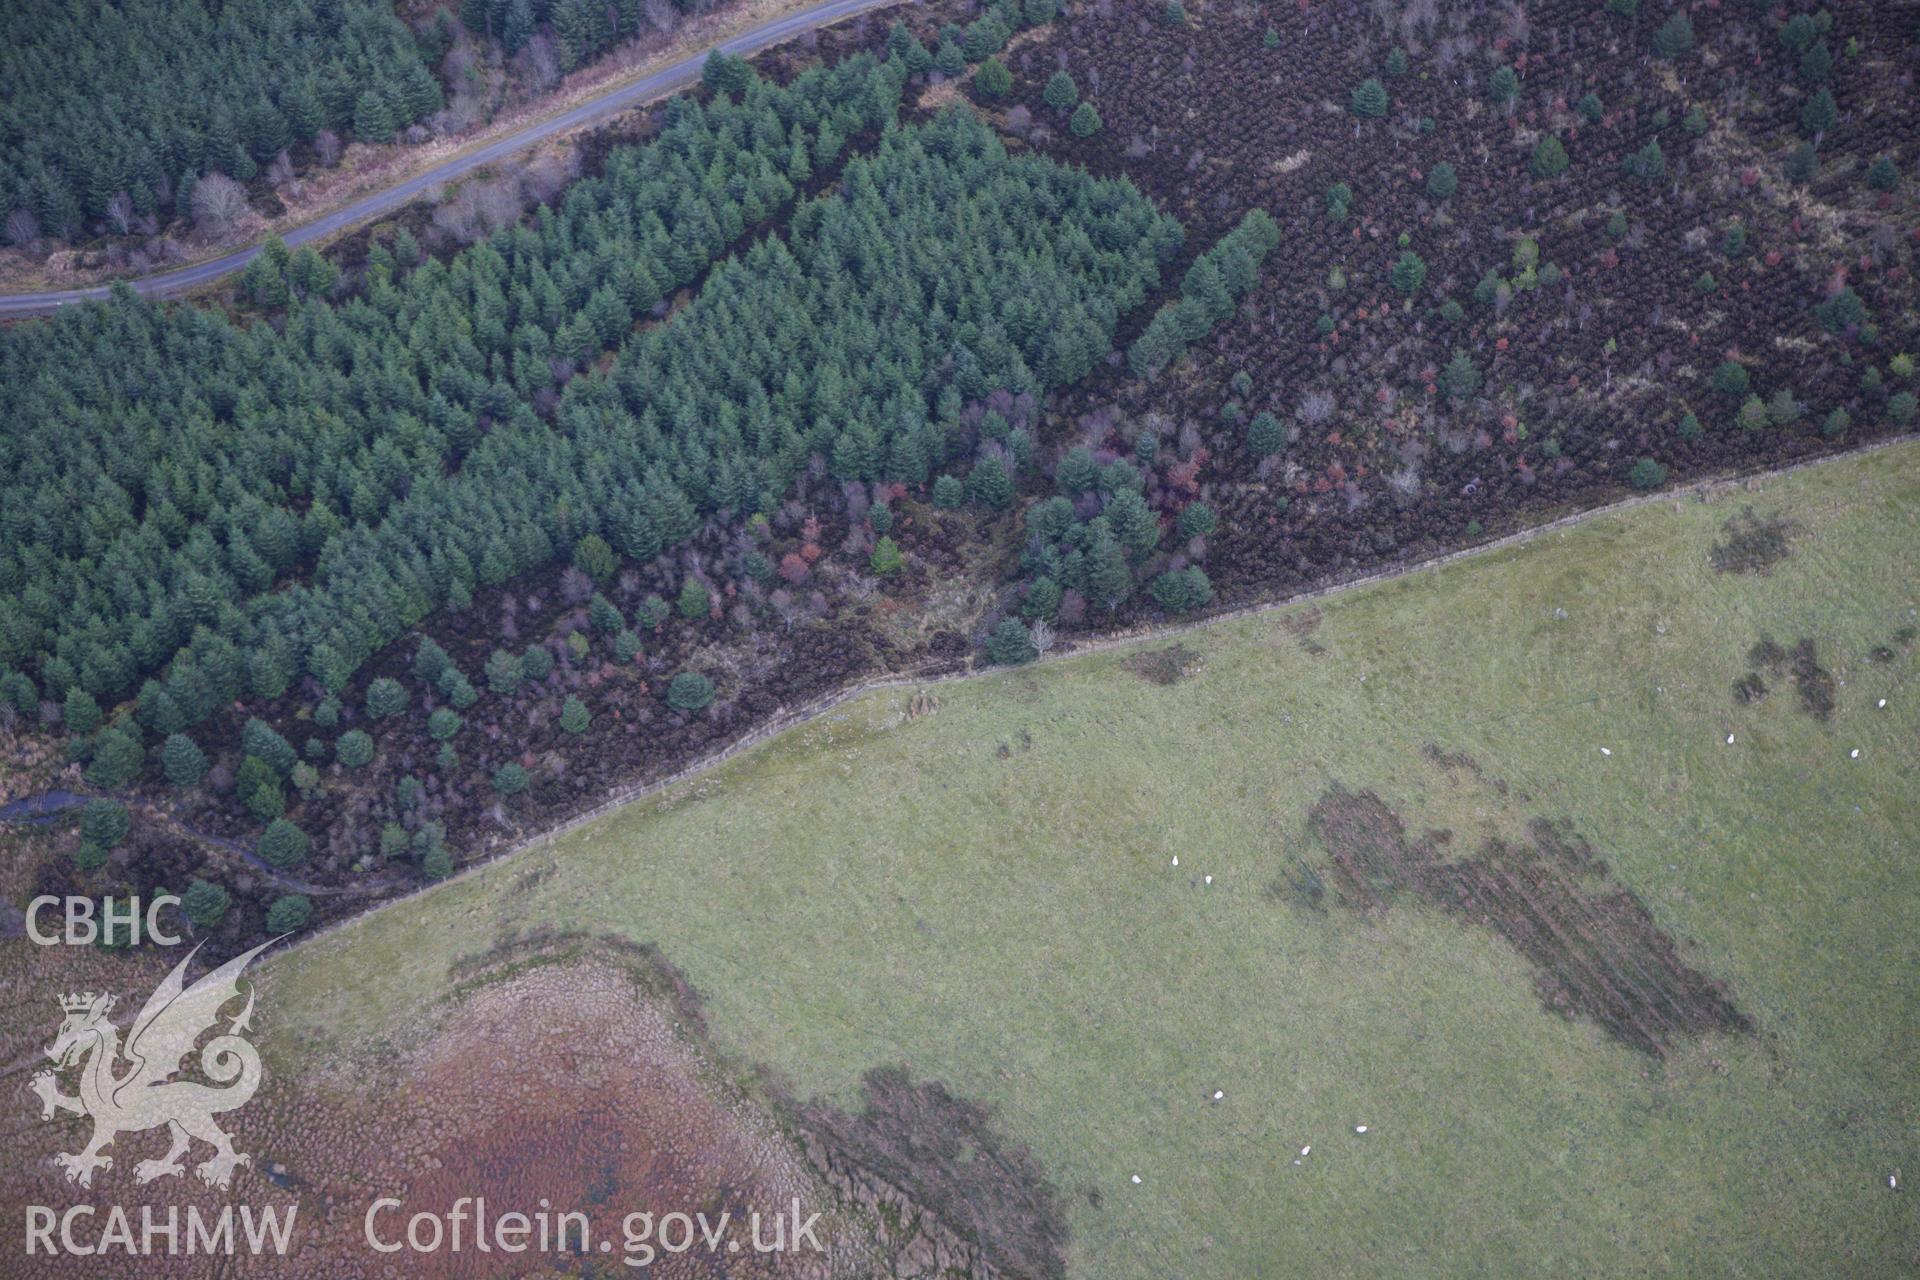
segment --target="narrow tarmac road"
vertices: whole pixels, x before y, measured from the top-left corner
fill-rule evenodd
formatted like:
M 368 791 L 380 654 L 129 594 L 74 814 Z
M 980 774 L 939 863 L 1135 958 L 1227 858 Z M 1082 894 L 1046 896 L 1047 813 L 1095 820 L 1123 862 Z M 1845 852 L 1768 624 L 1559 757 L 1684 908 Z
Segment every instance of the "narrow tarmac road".
M 401 207 L 427 191 L 551 137 L 678 90 L 697 80 L 710 49 L 703 49 L 655 73 L 618 86 L 596 98 L 469 153 L 451 159 L 381 191 L 373 193 L 284 235 L 290 248 L 316 241 Z M 898 0 L 827 0 L 798 13 L 776 20 L 720 43 L 716 48 L 731 56 L 747 55 L 865 11 L 888 6 Z M 245 267 L 262 249 L 254 245 L 207 261 L 129 281 L 139 293 L 152 297 L 176 296 Z M 108 286 L 20 294 L 0 294 L 0 319 L 49 314 L 63 306 L 108 297 Z

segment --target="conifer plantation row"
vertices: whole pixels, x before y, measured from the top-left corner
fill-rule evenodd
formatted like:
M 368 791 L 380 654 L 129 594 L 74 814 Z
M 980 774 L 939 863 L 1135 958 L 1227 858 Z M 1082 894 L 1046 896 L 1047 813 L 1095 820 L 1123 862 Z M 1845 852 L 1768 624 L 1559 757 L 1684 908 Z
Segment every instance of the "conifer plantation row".
M 933 469 L 971 450 L 962 411 L 996 394 L 1031 398 L 1082 378 L 1110 348 L 1117 317 L 1141 304 L 1158 279 L 1159 261 L 1179 248 L 1182 232 L 1124 181 L 1101 181 L 1033 156 L 1011 157 L 991 129 L 970 112 L 954 111 L 921 128 L 888 133 L 873 156 L 849 164 L 838 196 L 797 210 L 786 241 L 767 240 L 718 268 L 695 303 L 671 324 L 643 329 L 622 352 L 611 376 L 578 378 L 569 387 L 560 420 L 591 458 L 627 465 L 628 480 L 604 499 L 616 547 L 640 560 L 691 532 L 689 512 L 653 495 L 683 493 L 697 512 L 770 510 L 811 455 L 822 456 L 838 480 L 925 483 Z M 1025 462 L 1034 441 L 1005 421 L 984 431 L 1000 463 Z
M 239 696 L 277 697 L 304 673 L 336 692 L 375 653 L 437 608 L 563 556 L 591 533 L 642 559 L 691 536 L 709 516 L 769 509 L 815 455 L 845 478 L 922 480 L 972 441 L 960 423 L 987 396 L 1032 394 L 1077 378 L 1110 348 L 1117 316 L 1145 300 L 1182 233 L 1131 186 L 1006 152 L 987 127 L 963 112 L 908 130 L 893 128 L 904 68 L 862 55 L 779 88 L 743 76 L 735 97 L 674 104 L 657 139 L 616 154 L 560 203 L 442 264 L 402 238 L 375 253 L 362 291 L 329 303 L 332 268 L 312 253 L 272 253 L 246 282 L 266 317 L 244 322 L 207 308 L 156 308 L 127 294 L 0 337 L 0 415 L 24 427 L 0 439 L 0 681 L 16 706 L 80 691 L 104 706 L 137 693 L 139 723 L 152 733 L 178 733 Z M 884 132 L 871 155 L 848 163 L 840 191 L 800 207 L 786 232 L 717 267 L 695 300 L 671 320 L 633 332 L 634 324 L 783 206 L 854 137 Z M 1032 442 L 1005 420 L 972 470 L 1014 461 Z M 618 347 L 610 374 L 577 376 L 585 359 Z

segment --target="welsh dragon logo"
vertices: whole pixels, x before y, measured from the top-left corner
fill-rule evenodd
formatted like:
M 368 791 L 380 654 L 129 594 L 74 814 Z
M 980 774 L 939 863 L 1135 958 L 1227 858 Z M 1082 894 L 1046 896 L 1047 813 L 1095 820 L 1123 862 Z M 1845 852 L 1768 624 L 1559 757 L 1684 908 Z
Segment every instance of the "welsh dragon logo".
M 47 1054 L 61 1072 L 80 1063 L 78 1097 L 62 1094 L 54 1070 L 42 1070 L 30 1083 L 43 1102 L 42 1120 L 51 1120 L 59 1110 L 90 1116 L 95 1126 L 90 1140 L 81 1151 L 54 1156 L 68 1180 L 89 1188 L 96 1169 L 112 1168 L 112 1157 L 101 1153 L 119 1134 L 167 1126 L 172 1144 L 163 1158 L 139 1161 L 133 1173 L 138 1184 L 184 1173 L 183 1159 L 195 1138 L 215 1148 L 213 1154 L 195 1167 L 198 1178 L 213 1187 L 228 1188 L 234 1169 L 252 1159 L 234 1150 L 231 1137 L 215 1123 L 214 1116 L 240 1108 L 253 1097 L 263 1077 L 256 1048 L 240 1033 L 248 1031 L 254 1005 L 253 982 L 247 982 L 245 1007 L 199 1051 L 200 1070 L 215 1086 L 173 1078 L 204 1032 L 215 1027 L 226 1004 L 240 996 L 239 980 L 247 964 L 277 938 L 233 958 L 188 987 L 183 979 L 198 945 L 157 987 L 127 1030 L 125 1046 L 109 1017 L 115 997 L 92 992 L 60 998 L 65 1018 Z

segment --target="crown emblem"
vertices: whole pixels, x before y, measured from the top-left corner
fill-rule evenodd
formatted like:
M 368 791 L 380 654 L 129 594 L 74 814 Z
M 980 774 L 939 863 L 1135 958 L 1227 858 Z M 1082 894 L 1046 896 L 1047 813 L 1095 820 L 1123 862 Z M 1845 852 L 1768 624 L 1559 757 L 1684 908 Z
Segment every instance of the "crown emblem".
M 111 1008 L 114 999 L 109 995 L 97 995 L 91 991 L 74 995 L 60 997 L 60 1004 L 64 1011 L 71 1013 L 90 1011 L 98 1002 L 101 1013 Z

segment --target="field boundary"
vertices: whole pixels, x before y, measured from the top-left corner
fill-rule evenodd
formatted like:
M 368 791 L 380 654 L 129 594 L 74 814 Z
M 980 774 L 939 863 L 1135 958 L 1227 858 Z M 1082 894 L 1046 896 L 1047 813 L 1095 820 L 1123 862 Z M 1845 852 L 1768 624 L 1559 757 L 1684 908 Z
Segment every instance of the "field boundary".
M 1775 479 L 1845 459 L 1863 457 L 1920 441 L 1920 432 L 1906 432 L 1830 454 L 1766 470 L 1725 472 L 1666 489 L 1571 513 L 1478 544 L 1407 563 L 1393 565 L 1283 596 L 1252 601 L 1180 623 L 1135 628 L 1084 641 L 1043 655 L 1023 668 L 976 666 L 972 658 L 959 670 L 930 670 L 928 665 L 854 683 L 790 709 L 782 709 L 756 729 L 668 774 L 626 786 L 591 807 L 466 866 L 447 879 L 386 900 L 367 911 L 346 917 L 293 944 L 306 947 L 365 917 L 410 900 L 420 892 L 457 882 L 542 846 L 552 850 L 563 837 L 608 814 L 702 775 L 782 734 L 805 725 L 847 703 L 875 692 L 949 684 L 1181 636 L 1228 623 L 1285 611 L 1378 584 L 1521 545 L 1591 521 L 1649 505 L 1700 496 L 1718 490 Z

